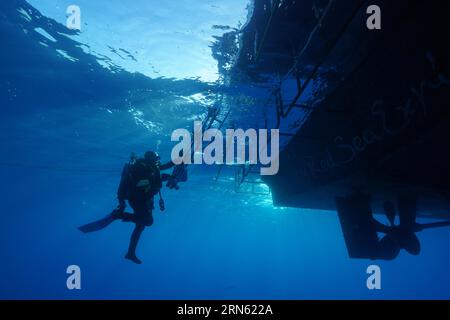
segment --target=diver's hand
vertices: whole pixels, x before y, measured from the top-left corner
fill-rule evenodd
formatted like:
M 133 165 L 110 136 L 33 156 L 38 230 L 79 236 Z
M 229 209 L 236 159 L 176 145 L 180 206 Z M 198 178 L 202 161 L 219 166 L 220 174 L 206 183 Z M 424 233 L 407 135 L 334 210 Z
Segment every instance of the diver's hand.
M 176 178 L 172 176 L 169 176 L 168 181 L 166 185 L 168 188 L 172 189 L 179 190 L 179 188 Z

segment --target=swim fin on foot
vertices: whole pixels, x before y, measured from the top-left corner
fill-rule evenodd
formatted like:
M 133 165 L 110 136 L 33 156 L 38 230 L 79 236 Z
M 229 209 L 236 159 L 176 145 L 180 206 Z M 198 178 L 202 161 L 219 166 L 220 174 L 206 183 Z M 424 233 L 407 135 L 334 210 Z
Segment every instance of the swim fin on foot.
M 99 231 L 105 228 L 111 224 L 113 222 L 118 219 L 118 215 L 116 214 L 116 210 L 113 211 L 113 212 L 109 214 L 105 217 L 101 219 L 77 228 L 84 233 L 89 233 Z

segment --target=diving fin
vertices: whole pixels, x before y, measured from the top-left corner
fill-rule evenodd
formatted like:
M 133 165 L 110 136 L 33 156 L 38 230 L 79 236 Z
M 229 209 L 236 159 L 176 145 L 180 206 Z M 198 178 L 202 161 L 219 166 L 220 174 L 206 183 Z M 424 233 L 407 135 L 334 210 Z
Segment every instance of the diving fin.
M 108 226 L 117 219 L 116 210 L 113 211 L 113 212 L 109 214 L 105 217 L 101 219 L 85 225 L 78 227 L 79 230 L 84 233 L 89 233 L 99 231 L 107 227 Z

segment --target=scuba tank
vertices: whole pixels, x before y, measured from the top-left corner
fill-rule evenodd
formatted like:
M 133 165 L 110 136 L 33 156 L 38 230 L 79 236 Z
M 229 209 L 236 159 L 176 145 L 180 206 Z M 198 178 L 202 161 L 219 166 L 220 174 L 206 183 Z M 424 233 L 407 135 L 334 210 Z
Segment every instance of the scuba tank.
M 135 187 L 142 188 L 144 188 L 145 192 L 150 192 L 152 188 L 154 181 L 150 181 L 150 179 L 143 179 L 138 181 L 137 182 L 135 186 Z M 152 193 L 152 196 L 156 195 L 156 193 L 160 194 L 159 195 L 159 207 L 162 212 L 165 211 L 165 203 L 162 195 L 160 187 L 158 191 L 154 193 Z M 130 166 L 132 166 L 138 163 L 139 159 L 136 153 L 132 152 L 130 156 L 130 160 L 128 164 Z

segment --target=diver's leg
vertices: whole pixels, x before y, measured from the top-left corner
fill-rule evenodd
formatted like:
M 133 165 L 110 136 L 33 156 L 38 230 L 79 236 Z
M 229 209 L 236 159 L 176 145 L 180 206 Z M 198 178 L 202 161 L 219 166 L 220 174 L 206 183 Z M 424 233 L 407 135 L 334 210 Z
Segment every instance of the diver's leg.
M 125 257 L 125 258 L 134 262 L 138 264 L 142 264 L 142 261 L 138 259 L 136 255 L 136 251 L 137 245 L 141 235 L 145 228 L 145 225 L 141 224 L 136 224 L 135 228 L 131 236 L 129 247 L 128 251 Z
M 136 249 L 141 235 L 146 226 L 151 226 L 153 223 L 152 211 L 153 207 L 153 199 L 141 199 L 136 201 L 131 201 L 130 204 L 133 208 L 134 214 L 129 216 L 129 220 L 130 219 L 135 222 L 136 225 L 131 237 L 128 251 L 125 258 L 130 260 L 138 264 L 143 263 L 136 257 Z
M 119 218 L 124 222 L 131 222 L 136 223 L 136 221 L 135 214 L 124 212 L 122 213 L 121 213 Z
M 128 201 L 134 213 L 122 212 L 120 213 L 119 218 L 124 222 L 129 222 L 138 223 L 137 219 L 136 218 L 136 213 L 141 212 L 139 211 L 143 210 L 141 203 L 141 201 L 139 201 L 133 198 L 132 198 Z

